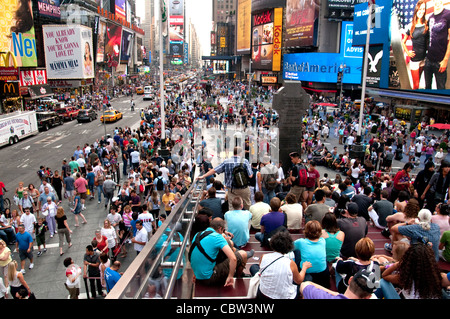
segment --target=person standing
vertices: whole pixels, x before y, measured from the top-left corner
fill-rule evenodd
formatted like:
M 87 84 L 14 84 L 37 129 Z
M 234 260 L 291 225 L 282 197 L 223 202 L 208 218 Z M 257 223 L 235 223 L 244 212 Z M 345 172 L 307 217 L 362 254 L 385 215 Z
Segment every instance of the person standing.
M 210 176 L 214 174 L 218 174 L 225 173 L 224 180 L 225 184 L 228 190 L 228 198 L 229 210 L 232 210 L 232 202 L 234 197 L 240 196 L 243 201 L 245 210 L 248 210 L 251 205 L 251 195 L 248 180 L 253 176 L 253 172 L 249 163 L 246 159 L 240 156 L 243 150 L 239 147 L 235 147 L 233 151 L 233 156 L 230 158 L 225 160 L 220 164 L 206 173 L 198 177 L 199 180 Z M 238 175 L 235 170 L 235 168 L 241 166 L 242 172 Z M 243 178 L 238 182 L 234 177 L 240 176 Z
M 87 188 L 88 184 L 87 180 L 83 177 L 82 177 L 80 173 L 77 173 L 75 183 L 74 182 L 75 189 L 80 196 L 82 205 L 82 210 L 85 210 L 85 201 L 87 197 Z
M 131 237 L 131 241 L 134 245 L 134 248 L 136 252 L 136 254 L 139 254 L 142 250 L 147 242 L 148 242 L 148 234 L 146 229 L 144 228 L 143 223 L 141 220 L 137 220 L 135 225 L 137 230 L 136 234 L 132 239 Z
M 55 218 L 57 226 L 59 239 L 60 256 L 64 255 L 63 250 L 63 242 L 65 236 L 69 248 L 72 246 L 71 237 L 72 232 L 69 227 L 67 223 L 67 218 L 62 207 L 58 207 L 57 212 Z
M 6 187 L 5 189 L 5 185 L 1 180 L 0 182 L 0 212 L 3 212 L 4 210 L 4 201 L 3 197 L 5 192 L 7 192 Z
M 450 54 L 449 36 L 450 32 L 450 10 L 444 8 L 444 0 L 433 0 L 433 12 L 428 19 L 428 26 L 430 34 L 429 40 L 429 44 L 424 66 L 425 82 L 425 89 L 432 89 L 432 81 L 434 76 L 436 83 L 436 90 L 444 90 L 447 79 L 447 67 Z
M 70 299 L 78 299 L 80 291 L 80 280 L 82 272 L 81 267 L 75 264 L 74 265 L 73 258 L 69 257 L 64 260 L 63 265 L 66 267 L 65 274 L 67 278 L 65 284 L 64 284 L 66 288 L 69 292 Z
M 34 265 L 33 260 L 33 239 L 30 233 L 26 232 L 24 224 L 20 224 L 18 228 L 18 232 L 16 235 L 16 249 L 19 253 L 19 256 L 21 264 L 21 268 L 20 272 L 25 273 L 25 262 L 28 258 L 30 261 L 29 269 L 33 269 Z
M 84 256 L 83 278 L 88 278 L 89 280 L 91 293 L 92 295 L 92 299 L 95 299 L 97 297 L 97 293 L 102 296 L 107 296 L 103 292 L 100 277 L 100 271 L 99 267 L 100 263 L 99 256 L 94 253 L 93 245 L 87 245 L 86 248 L 86 252 Z

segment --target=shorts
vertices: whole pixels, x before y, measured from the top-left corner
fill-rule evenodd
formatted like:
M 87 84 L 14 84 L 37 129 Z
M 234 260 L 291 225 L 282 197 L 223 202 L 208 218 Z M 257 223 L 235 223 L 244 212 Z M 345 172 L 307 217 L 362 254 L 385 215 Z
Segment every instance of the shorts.
M 40 235 L 36 236 L 36 243 L 38 246 L 46 244 L 45 243 L 45 233 L 42 235 Z
M 292 186 L 290 190 L 290 193 L 294 194 L 296 198 L 296 201 L 299 202 L 304 201 L 302 195 L 305 190 L 306 190 L 305 187 L 296 186 Z
M 70 198 L 74 197 L 74 190 L 66 190 L 67 197 Z
M 425 58 L 424 60 L 418 61 L 410 61 L 410 69 L 413 70 L 418 70 L 423 67 L 424 67 L 425 63 Z
M 86 199 L 87 198 L 87 194 L 85 191 L 84 193 L 80 193 L 80 198 L 82 199 Z
M 28 254 L 27 250 L 20 250 L 19 248 L 19 255 L 20 261 L 22 261 L 28 258 L 29 260 L 33 259 L 33 255 L 32 250 L 33 252 L 32 248 Z
M 313 187 L 307 187 L 306 186 L 305 191 L 311 192 L 314 192 L 316 188 L 316 186 L 311 186 Z
M 197 281 L 204 285 L 218 285 L 223 286 L 225 283 L 229 273 L 230 268 L 229 267 L 229 259 L 227 258 L 222 262 L 218 264 L 215 265 L 212 276 L 208 279 L 202 280 L 195 280 Z M 237 251 L 234 252 L 237 260 L 236 269 L 243 268 L 245 268 L 246 264 L 244 262 L 241 254 Z

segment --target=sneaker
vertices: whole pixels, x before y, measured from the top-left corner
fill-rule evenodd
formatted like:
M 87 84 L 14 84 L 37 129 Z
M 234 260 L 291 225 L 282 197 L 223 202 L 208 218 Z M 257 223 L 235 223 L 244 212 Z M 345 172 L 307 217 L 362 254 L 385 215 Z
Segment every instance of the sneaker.
M 40 257 L 42 253 L 41 251 L 38 251 L 37 254 L 38 257 Z
M 101 204 L 101 201 L 98 201 L 98 204 Z
M 24 269 L 22 269 L 19 271 L 23 274 L 25 274 L 26 273 Z
M 384 248 L 386 250 L 390 252 L 392 251 L 392 244 L 390 243 L 385 243 Z
M 29 269 L 33 269 L 34 267 L 34 263 L 32 263 L 29 265 Z
M 43 253 L 47 252 L 47 249 L 45 247 L 43 250 Z

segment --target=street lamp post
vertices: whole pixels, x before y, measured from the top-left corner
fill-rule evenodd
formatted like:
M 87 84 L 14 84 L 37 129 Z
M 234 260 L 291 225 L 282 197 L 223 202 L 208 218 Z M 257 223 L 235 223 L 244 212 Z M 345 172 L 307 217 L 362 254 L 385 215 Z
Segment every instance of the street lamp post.
M 339 103 L 339 109 L 341 110 L 342 99 L 343 87 L 343 73 L 346 66 L 345 64 L 341 64 L 339 67 L 338 72 L 338 83 L 340 86 Z
M 249 63 L 249 86 L 248 91 L 249 91 L 248 95 L 249 103 L 250 105 L 251 99 L 251 84 L 252 76 L 251 69 L 252 61 L 250 58 Z

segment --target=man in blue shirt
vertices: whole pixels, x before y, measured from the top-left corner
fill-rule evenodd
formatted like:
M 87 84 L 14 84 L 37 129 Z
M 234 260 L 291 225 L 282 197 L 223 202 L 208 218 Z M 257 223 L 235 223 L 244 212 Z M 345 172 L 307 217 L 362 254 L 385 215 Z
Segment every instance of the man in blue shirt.
M 225 213 L 224 218 L 227 223 L 228 228 L 228 232 L 234 235 L 232 240 L 236 248 L 240 248 L 246 245 L 250 237 L 249 231 L 250 225 L 249 221 L 251 220 L 252 214 L 247 210 L 242 210 L 243 206 L 243 200 L 239 197 L 235 197 L 232 203 L 233 209 Z
M 111 266 L 105 269 L 104 276 L 106 287 L 108 294 L 111 290 L 120 279 L 123 273 L 119 273 L 118 271 L 121 265 L 120 261 L 115 261 Z
M 25 260 L 28 258 L 30 261 L 29 269 L 32 269 L 34 266 L 32 249 L 33 251 L 33 239 L 30 233 L 26 232 L 24 224 L 20 224 L 18 227 L 18 232 L 16 235 L 16 248 L 19 252 L 19 255 L 21 263 L 21 273 L 25 273 L 24 267 L 25 265 Z
M 190 262 L 197 282 L 207 285 L 217 285 L 232 286 L 234 283 L 234 274 L 238 275 L 242 273 L 247 261 L 247 252 L 240 250 L 234 252 L 229 244 L 223 234 L 225 230 L 225 221 L 220 218 L 216 218 L 211 221 L 210 226 L 205 231 L 199 232 L 194 236 L 190 254 Z M 198 236 L 200 243 L 195 242 Z M 205 251 L 201 252 L 201 247 Z

